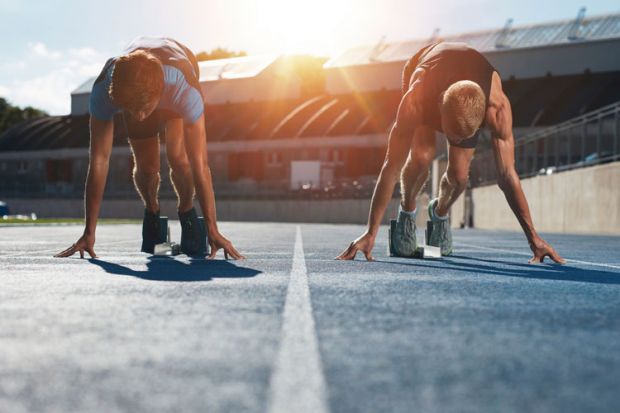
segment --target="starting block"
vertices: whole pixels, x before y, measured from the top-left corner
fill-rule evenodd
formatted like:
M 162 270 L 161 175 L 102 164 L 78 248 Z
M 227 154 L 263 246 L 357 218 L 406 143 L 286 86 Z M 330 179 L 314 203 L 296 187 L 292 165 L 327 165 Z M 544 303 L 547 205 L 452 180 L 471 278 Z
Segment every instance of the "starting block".
M 181 254 L 180 245 L 171 241 L 170 232 L 170 228 L 168 224 L 168 217 L 160 217 L 160 227 L 165 232 L 165 236 L 163 237 L 166 241 L 162 243 L 156 244 L 154 248 L 154 256 L 175 256 Z
M 423 246 L 417 246 L 414 256 L 410 258 L 426 259 L 441 259 L 441 248 L 425 244 L 427 239 L 428 241 L 429 236 L 432 231 L 432 221 L 428 220 L 427 223 L 427 227 L 425 233 L 425 241 Z M 390 227 L 388 231 L 388 252 L 389 256 L 394 257 L 398 257 L 392 246 L 392 240 L 391 235 L 394 231 L 396 227 L 396 220 L 390 220 Z

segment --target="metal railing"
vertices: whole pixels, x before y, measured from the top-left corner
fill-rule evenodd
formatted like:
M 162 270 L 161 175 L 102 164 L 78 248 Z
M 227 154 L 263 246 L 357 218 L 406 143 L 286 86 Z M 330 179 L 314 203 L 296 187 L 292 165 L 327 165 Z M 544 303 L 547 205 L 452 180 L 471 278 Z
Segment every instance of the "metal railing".
M 562 171 L 609 162 L 620 160 L 620 101 L 567 121 L 524 136 L 515 142 L 515 156 L 517 172 L 521 178 L 525 178 L 537 175 L 548 175 Z M 496 182 L 496 172 L 493 151 L 490 149 L 476 155 L 472 165 L 471 178 L 472 186 L 480 186 Z

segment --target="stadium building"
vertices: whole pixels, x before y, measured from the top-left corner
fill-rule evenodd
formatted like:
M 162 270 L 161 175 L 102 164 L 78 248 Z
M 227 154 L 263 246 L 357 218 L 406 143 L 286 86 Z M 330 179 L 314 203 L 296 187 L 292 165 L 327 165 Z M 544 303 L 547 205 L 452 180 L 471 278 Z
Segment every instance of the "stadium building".
M 314 197 L 368 198 L 384 157 L 387 138 L 401 95 L 401 71 L 406 60 L 427 44 L 441 40 L 465 42 L 481 51 L 500 73 L 513 110 L 519 172 L 524 176 L 557 171 L 617 159 L 619 151 L 620 61 L 620 13 L 586 18 L 582 10 L 576 19 L 516 27 L 509 20 L 503 28 L 442 37 L 436 33 L 430 38 L 352 48 L 326 62 L 323 67 L 324 87 L 318 92 L 307 94 L 286 56 L 255 56 L 200 62 L 201 82 L 206 102 L 206 123 L 211 166 L 218 198 L 286 198 L 305 193 Z M 94 79 L 90 79 L 72 93 L 72 114 L 64 116 L 47 117 L 19 124 L 0 136 L 0 196 L 5 197 L 45 196 L 82 197 L 88 161 L 88 98 Z M 131 181 L 132 159 L 126 138 L 117 126 L 106 195 L 122 197 L 135 192 Z M 478 150 L 471 183 L 475 186 L 494 181 L 493 172 L 488 169 L 490 153 L 485 152 L 486 139 Z M 168 179 L 162 180 L 162 196 L 173 196 Z M 573 130 L 567 138 L 568 145 L 560 143 L 558 135 Z M 168 175 L 162 153 L 162 177 Z

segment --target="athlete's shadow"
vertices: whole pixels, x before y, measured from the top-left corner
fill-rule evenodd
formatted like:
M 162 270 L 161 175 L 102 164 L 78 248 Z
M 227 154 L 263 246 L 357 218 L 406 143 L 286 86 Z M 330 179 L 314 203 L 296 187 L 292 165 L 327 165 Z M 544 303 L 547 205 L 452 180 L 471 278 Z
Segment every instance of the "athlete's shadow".
M 244 278 L 253 277 L 261 273 L 261 271 L 246 267 L 239 266 L 226 260 L 191 259 L 189 262 L 177 260 L 171 257 L 149 257 L 147 264 L 147 270 L 143 271 L 138 271 L 122 265 L 98 259 L 89 259 L 90 262 L 100 267 L 107 272 L 112 274 L 135 277 L 147 280 L 156 281 L 167 281 L 186 282 L 209 281 L 215 278 Z
M 444 268 L 448 271 L 455 271 L 473 274 L 486 274 L 526 278 L 605 284 L 611 284 L 620 285 L 620 271 L 610 271 L 598 269 L 586 269 L 573 266 L 569 263 L 564 265 L 552 264 L 539 264 L 517 263 L 509 261 L 492 260 L 466 256 L 452 255 L 448 257 L 443 257 L 441 261 L 430 263 L 420 259 L 413 259 L 409 262 L 382 261 L 394 264 L 437 269 Z

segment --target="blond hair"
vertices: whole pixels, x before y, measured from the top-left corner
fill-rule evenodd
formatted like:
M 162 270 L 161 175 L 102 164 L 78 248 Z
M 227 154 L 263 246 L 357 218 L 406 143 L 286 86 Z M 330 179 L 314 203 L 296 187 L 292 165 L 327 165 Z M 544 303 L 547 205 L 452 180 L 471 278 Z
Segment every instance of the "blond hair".
M 441 114 L 443 119 L 458 136 L 465 138 L 473 136 L 483 123 L 486 111 L 486 98 L 482 89 L 477 83 L 467 80 L 462 80 L 454 83 L 444 92 L 441 103 Z

